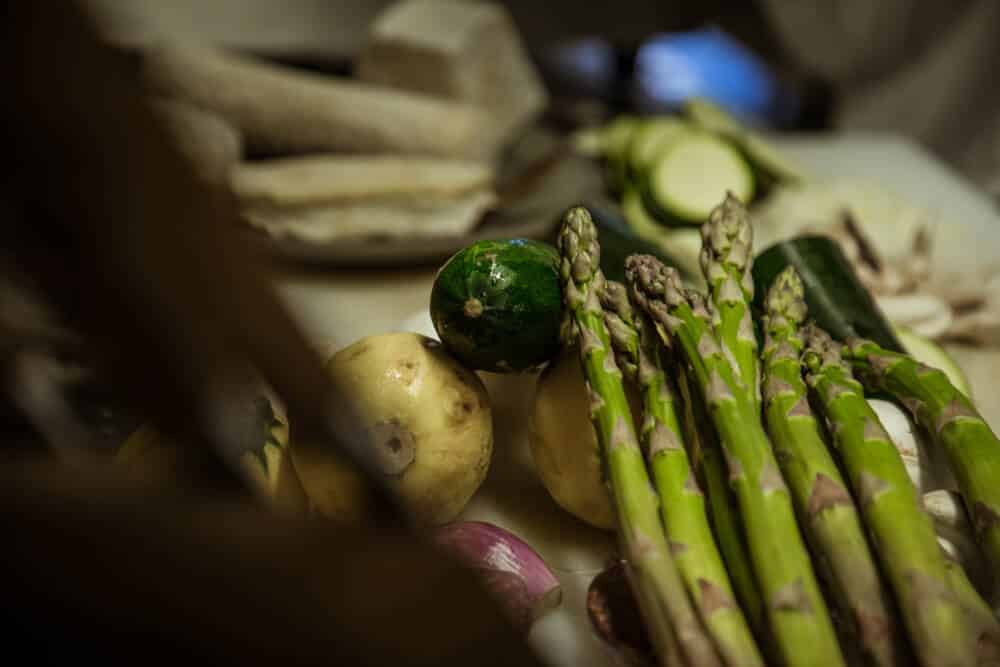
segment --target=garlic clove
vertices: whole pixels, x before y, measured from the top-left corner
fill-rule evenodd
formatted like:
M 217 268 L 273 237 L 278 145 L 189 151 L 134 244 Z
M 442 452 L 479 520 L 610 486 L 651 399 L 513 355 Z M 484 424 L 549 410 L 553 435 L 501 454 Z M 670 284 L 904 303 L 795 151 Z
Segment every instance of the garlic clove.
M 961 565 L 974 587 L 982 594 L 989 590 L 991 576 L 988 567 L 978 546 L 961 497 L 958 493 L 943 489 L 924 494 L 922 498 L 925 509 L 933 520 L 939 543 L 949 557 Z

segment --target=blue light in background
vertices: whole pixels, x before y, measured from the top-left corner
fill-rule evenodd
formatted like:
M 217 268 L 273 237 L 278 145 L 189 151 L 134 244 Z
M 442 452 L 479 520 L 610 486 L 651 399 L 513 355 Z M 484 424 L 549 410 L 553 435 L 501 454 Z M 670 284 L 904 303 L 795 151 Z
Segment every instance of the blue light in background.
M 580 91 L 599 96 L 608 95 L 614 87 L 617 74 L 617 58 L 613 46 L 605 40 L 597 37 L 586 37 L 560 44 L 548 50 L 546 54 L 546 62 L 553 70 L 570 79 Z
M 757 57 L 723 32 L 713 27 L 690 32 L 657 35 L 645 42 L 637 52 L 633 84 L 636 105 L 641 111 L 654 113 L 674 110 L 688 98 L 698 96 L 710 99 L 751 125 L 771 124 L 783 97 L 776 78 Z

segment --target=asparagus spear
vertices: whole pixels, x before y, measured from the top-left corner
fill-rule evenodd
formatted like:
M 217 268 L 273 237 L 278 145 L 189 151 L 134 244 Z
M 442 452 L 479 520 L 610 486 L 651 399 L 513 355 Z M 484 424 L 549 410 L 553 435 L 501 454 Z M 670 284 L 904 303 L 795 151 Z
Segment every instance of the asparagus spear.
M 849 342 L 845 353 L 859 371 L 860 378 L 872 388 L 888 391 L 907 407 L 916 419 L 945 451 L 973 521 L 977 538 L 991 565 L 995 586 L 1000 587 L 1000 538 L 1000 441 L 976 409 L 971 400 L 952 385 L 945 373 L 921 364 L 908 356 L 886 350 L 869 341 L 857 340 Z
M 633 310 L 623 284 L 608 280 L 600 295 L 607 327 L 618 364 L 627 378 L 637 385 L 642 394 L 644 418 L 641 430 L 641 444 L 661 502 L 661 514 L 670 548 L 695 607 L 726 664 L 732 666 L 763 666 L 763 661 L 743 614 L 736 602 L 730 581 L 713 537 L 706 512 L 704 496 L 694 475 L 684 444 L 675 403 L 675 393 L 664 370 L 661 345 L 645 315 Z
M 712 527 L 738 601 L 756 637 L 767 655 L 773 654 L 770 632 L 767 627 L 763 604 L 752 569 L 745 536 L 739 518 L 735 499 L 729 487 L 720 443 L 699 395 L 692 390 L 689 374 L 682 367 L 677 374 L 677 383 L 685 410 L 683 422 L 685 438 L 696 468 L 700 471 L 706 492 Z
M 1000 665 L 1000 624 L 989 606 L 978 593 L 969 580 L 961 564 L 949 557 L 945 553 L 948 580 L 957 598 L 965 618 L 975 636 L 980 665 Z
M 850 367 L 841 357 L 842 346 L 817 327 L 810 325 L 802 332 L 808 346 L 804 356 L 810 385 L 815 389 L 833 432 L 833 438 L 883 568 L 899 602 L 906 628 L 919 661 L 926 666 L 973 665 L 977 662 L 974 638 L 967 625 L 949 580 L 945 562 L 930 518 L 920 507 L 918 492 L 909 477 L 902 459 L 875 413 L 865 400 L 861 385 L 853 378 Z
M 870 551 L 856 507 L 821 433 L 820 427 L 809 405 L 806 386 L 802 378 L 801 355 L 804 344 L 799 329 L 806 317 L 803 283 L 791 265 L 775 279 L 765 299 L 764 402 L 766 421 L 776 457 L 789 486 L 804 532 L 815 553 L 826 565 L 825 572 L 844 616 L 849 619 L 860 641 L 866 662 L 875 665 L 899 665 L 908 661 L 900 630 L 895 621 L 891 596 L 882 583 L 875 560 Z
M 752 230 L 745 208 L 732 193 L 727 193 L 723 202 L 713 210 L 708 221 L 701 227 L 702 243 L 700 262 L 713 304 L 713 326 L 723 352 L 732 363 L 734 377 L 744 391 L 751 395 L 759 410 L 760 398 L 760 365 L 751 311 L 755 285 L 751 273 L 752 249 Z
M 599 268 L 599 249 L 596 230 L 588 210 L 577 206 L 566 213 L 558 237 L 564 300 L 580 343 L 581 362 L 591 399 L 590 417 L 596 432 L 615 507 L 620 543 L 635 583 L 636 597 L 641 601 L 648 595 L 665 612 L 683 657 L 693 666 L 722 665 L 688 597 L 668 546 L 658 513 L 658 500 L 647 473 L 622 383 L 622 375 L 615 362 L 598 295 L 605 279 Z M 654 640 L 668 634 L 669 629 L 659 627 L 663 620 L 647 611 L 645 618 Z M 670 648 L 662 639 L 658 658 L 666 665 Z
M 710 329 L 709 315 L 702 298 L 683 293 L 678 274 L 652 257 L 632 255 L 626 262 L 626 274 L 638 305 L 651 316 L 661 337 L 673 337 L 685 355 L 719 436 L 727 462 L 730 482 L 735 492 L 749 548 L 753 570 L 764 601 L 776 647 L 785 665 L 844 665 L 844 661 L 802 537 L 799 532 L 791 502 L 762 425 L 754 391 L 744 387 L 735 379 L 735 370 Z

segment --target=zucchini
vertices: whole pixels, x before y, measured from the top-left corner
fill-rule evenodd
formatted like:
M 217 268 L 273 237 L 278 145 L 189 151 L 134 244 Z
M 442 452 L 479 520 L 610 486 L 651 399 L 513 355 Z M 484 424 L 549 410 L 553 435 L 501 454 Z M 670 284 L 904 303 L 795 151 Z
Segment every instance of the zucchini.
M 611 189 L 616 192 L 622 192 L 628 179 L 628 150 L 633 135 L 640 125 L 641 121 L 636 117 L 623 114 L 610 123 L 604 134 L 604 153 L 606 162 L 607 176 Z
M 858 336 L 872 340 L 887 349 L 902 352 L 903 348 L 891 325 L 879 309 L 870 293 L 861 283 L 837 242 L 824 236 L 802 236 L 774 244 L 763 251 L 755 258 L 752 271 L 755 288 L 754 309 L 762 315 L 764 297 L 773 281 L 786 266 L 794 265 L 803 280 L 809 315 L 834 338 L 842 341 Z
M 746 131 L 745 125 L 716 104 L 705 98 L 696 97 L 686 100 L 682 107 L 682 113 L 692 122 L 707 131 L 728 137 L 741 137 Z
M 918 361 L 931 367 L 939 369 L 946 374 L 953 385 L 967 396 L 972 398 L 972 390 L 971 385 L 966 375 L 957 363 L 941 346 L 929 339 L 903 327 L 896 327 L 894 331 L 908 354 Z
M 764 137 L 748 128 L 742 123 L 717 105 L 703 98 L 694 98 L 687 101 L 683 108 L 684 114 L 691 122 L 705 130 L 726 138 L 743 153 L 752 166 L 759 181 L 766 184 L 783 183 L 800 183 L 806 180 L 803 170 L 771 145 Z
M 704 222 L 728 191 L 747 205 L 752 201 L 755 188 L 753 172 L 743 156 L 726 141 L 706 132 L 692 131 L 676 138 L 655 160 L 643 184 L 643 201 L 651 215 L 661 223 L 671 225 L 698 225 Z
M 661 153 L 676 139 L 683 134 L 688 125 L 677 118 L 665 116 L 659 116 L 642 122 L 632 134 L 627 151 L 627 167 L 630 178 L 634 181 L 641 179 L 646 173 Z
M 559 351 L 562 314 L 562 298 L 559 274 L 560 258 L 555 248 L 545 243 L 524 239 L 479 241 L 461 250 L 449 259 L 439 271 L 432 288 L 430 303 L 431 318 L 439 339 L 450 353 L 468 368 L 500 373 L 529 371 L 550 360 Z
M 631 186 L 626 188 L 622 198 L 622 210 L 626 223 L 642 238 L 657 246 L 672 258 L 676 267 L 690 280 L 699 282 L 700 270 L 699 256 L 703 245 L 699 229 L 692 227 L 671 228 L 660 224 L 649 215 L 642 200 L 642 196 L 638 188 Z
M 601 249 L 601 269 L 607 279 L 623 282 L 625 259 L 632 254 L 648 254 L 656 257 L 669 266 L 675 266 L 685 278 L 691 277 L 681 262 L 677 261 L 673 254 L 665 249 L 663 245 L 649 238 L 631 226 L 623 216 L 623 212 L 616 207 L 591 202 L 586 206 L 591 213 L 598 232 Z M 698 241 L 700 249 L 700 235 Z

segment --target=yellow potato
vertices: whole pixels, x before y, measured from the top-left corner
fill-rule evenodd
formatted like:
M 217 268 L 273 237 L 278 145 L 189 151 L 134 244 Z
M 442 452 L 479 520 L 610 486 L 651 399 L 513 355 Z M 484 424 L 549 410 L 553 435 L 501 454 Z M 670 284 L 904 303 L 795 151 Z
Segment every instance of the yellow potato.
M 419 521 L 429 524 L 442 524 L 457 517 L 484 480 L 492 454 L 493 436 L 489 397 L 481 379 L 445 353 L 438 342 L 414 333 L 393 333 L 367 337 L 334 354 L 326 368 L 361 420 L 375 450 L 375 458 L 390 487 Z M 333 518 L 342 518 L 345 511 L 353 513 L 357 502 L 363 502 L 355 491 L 352 475 L 329 446 L 292 442 L 292 455 L 298 474 L 316 510 Z
M 615 524 L 612 504 L 604 480 L 596 435 L 589 419 L 589 403 L 577 349 L 566 351 L 543 372 L 538 381 L 530 432 L 531 450 L 539 476 L 552 497 L 561 507 L 582 520 L 596 527 L 611 530 Z
M 255 414 L 256 437 L 250 442 L 245 442 L 239 461 L 250 487 L 263 501 L 276 510 L 292 513 L 307 512 L 308 502 L 291 462 L 288 447 L 288 426 L 280 412 L 267 396 L 257 396 L 253 410 L 245 410 L 245 414 Z M 198 448 L 185 448 L 150 423 L 146 423 L 131 434 L 114 456 L 114 464 L 123 475 L 139 483 L 164 487 L 182 487 L 197 483 L 212 454 Z

